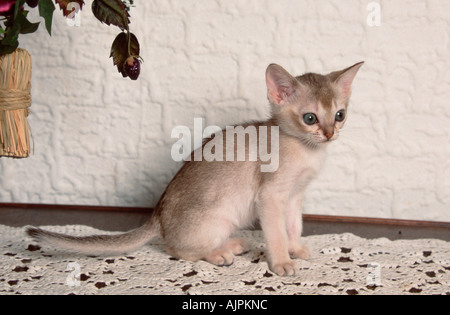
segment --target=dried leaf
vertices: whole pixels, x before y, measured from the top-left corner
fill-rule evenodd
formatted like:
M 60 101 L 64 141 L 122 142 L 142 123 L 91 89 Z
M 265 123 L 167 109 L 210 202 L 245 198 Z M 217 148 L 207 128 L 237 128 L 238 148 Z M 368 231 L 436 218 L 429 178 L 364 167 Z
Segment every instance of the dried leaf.
M 112 44 L 110 57 L 114 58 L 113 59 L 113 63 L 117 66 L 119 72 L 125 77 L 127 76 L 124 70 L 124 64 L 127 59 L 131 56 L 138 57 L 140 52 L 140 46 L 137 38 L 134 34 L 130 33 L 130 51 L 128 51 L 128 34 L 122 31 L 116 38 Z
M 125 6 L 121 0 L 94 0 L 92 4 L 92 11 L 95 17 L 102 22 L 108 25 L 112 24 L 119 27 L 122 30 L 128 29 L 128 25 L 130 22 L 128 18 L 129 16 Z
M 63 13 L 66 17 L 70 15 L 73 11 L 77 9 L 74 5 L 73 7 L 73 2 L 79 5 L 79 9 L 82 9 L 83 4 L 84 6 L 84 1 L 82 0 L 55 0 L 58 4 L 61 10 L 63 10 Z M 72 5 L 69 6 L 70 3 L 72 3 Z

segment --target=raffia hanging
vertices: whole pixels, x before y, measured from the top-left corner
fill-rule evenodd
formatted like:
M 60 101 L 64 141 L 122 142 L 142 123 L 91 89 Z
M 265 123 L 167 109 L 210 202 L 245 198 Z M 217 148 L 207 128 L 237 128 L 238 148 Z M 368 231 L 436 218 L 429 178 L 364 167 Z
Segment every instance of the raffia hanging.
M 29 156 L 30 152 L 30 131 L 27 119 L 29 112 L 29 108 L 31 105 L 31 74 L 32 62 L 30 54 L 25 50 L 20 48 L 9 54 L 0 56 L 0 156 L 19 158 L 25 158 Z

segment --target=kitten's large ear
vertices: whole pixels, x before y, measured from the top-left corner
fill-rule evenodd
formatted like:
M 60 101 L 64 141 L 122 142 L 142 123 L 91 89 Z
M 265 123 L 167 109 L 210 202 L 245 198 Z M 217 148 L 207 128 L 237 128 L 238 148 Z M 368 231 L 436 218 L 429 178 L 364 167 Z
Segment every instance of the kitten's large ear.
M 365 62 L 361 62 L 343 70 L 330 73 L 328 76 L 332 82 L 336 85 L 337 89 L 338 89 L 339 97 L 345 101 L 349 100 L 351 93 L 351 89 L 352 83 L 357 73 L 360 68 Z
M 272 64 L 267 67 L 266 73 L 266 83 L 268 91 L 268 96 L 270 103 L 278 105 L 283 105 L 287 104 L 292 96 L 293 96 L 300 85 L 296 79 L 292 76 L 282 67 L 276 64 Z

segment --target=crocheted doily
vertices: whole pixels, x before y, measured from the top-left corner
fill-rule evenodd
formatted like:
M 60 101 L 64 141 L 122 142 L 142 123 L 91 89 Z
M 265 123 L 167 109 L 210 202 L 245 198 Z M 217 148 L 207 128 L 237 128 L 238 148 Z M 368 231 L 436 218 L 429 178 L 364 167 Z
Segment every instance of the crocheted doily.
M 13 228 L 0 225 L 0 294 L 193 294 L 351 294 L 450 294 L 450 242 L 432 239 L 391 241 L 385 238 L 368 240 L 351 234 L 308 236 L 303 239 L 311 249 L 313 255 L 309 261 L 298 261 L 299 275 L 292 277 L 279 277 L 269 270 L 265 253 L 264 239 L 261 231 L 243 231 L 236 234 L 245 238 L 253 245 L 251 251 L 235 259 L 234 264 L 228 267 L 217 267 L 203 261 L 193 263 L 174 259 L 165 252 L 162 240 L 156 240 L 134 253 L 118 257 L 86 257 L 58 253 L 46 248 L 41 248 L 24 234 L 24 228 Z M 105 234 L 110 233 L 83 226 L 51 226 L 48 230 L 76 235 Z

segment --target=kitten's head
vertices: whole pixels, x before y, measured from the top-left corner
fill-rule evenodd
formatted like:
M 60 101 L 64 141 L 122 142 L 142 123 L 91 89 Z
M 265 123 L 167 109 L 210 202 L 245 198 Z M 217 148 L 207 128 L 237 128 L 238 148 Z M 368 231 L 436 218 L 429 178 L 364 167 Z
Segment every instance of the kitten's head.
M 266 80 L 268 91 L 268 98 L 272 106 L 272 113 L 283 131 L 298 138 L 304 143 L 312 147 L 327 143 L 336 139 L 347 118 L 347 109 L 350 96 L 352 82 L 363 62 L 360 62 L 348 68 L 325 75 L 309 73 L 294 78 L 281 66 L 274 64 L 269 65 L 266 72 Z

